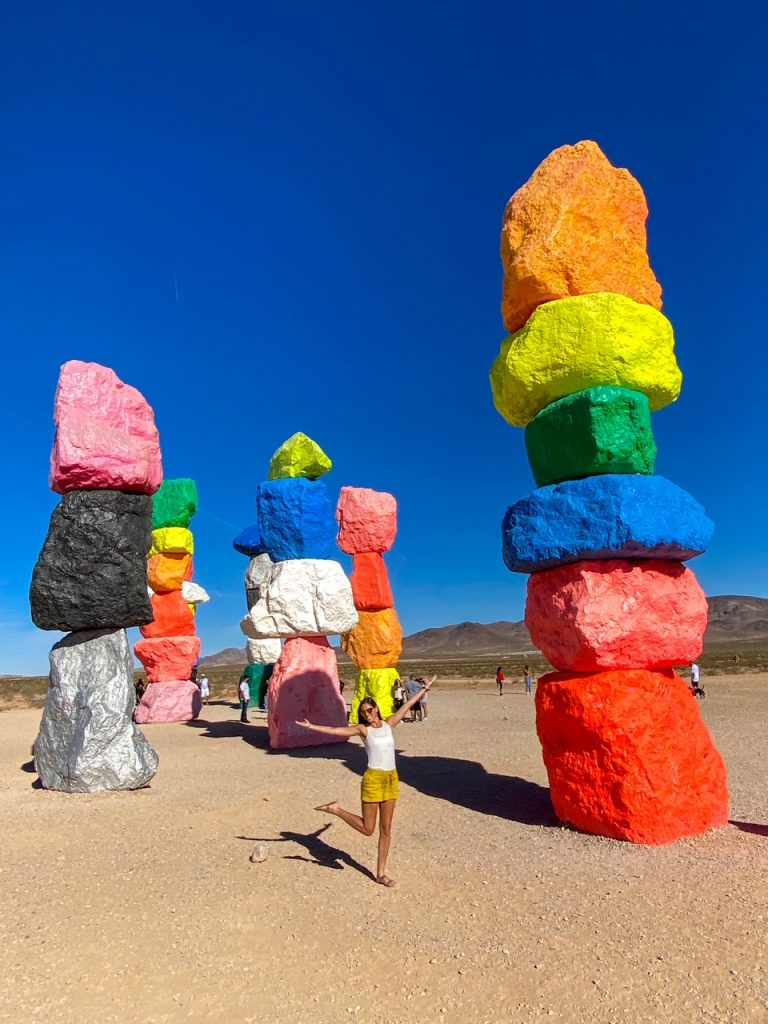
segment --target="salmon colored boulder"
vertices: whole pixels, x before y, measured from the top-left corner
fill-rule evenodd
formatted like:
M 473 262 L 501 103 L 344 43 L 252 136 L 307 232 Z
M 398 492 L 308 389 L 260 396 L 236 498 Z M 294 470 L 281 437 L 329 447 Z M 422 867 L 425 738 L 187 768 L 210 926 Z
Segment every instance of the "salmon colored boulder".
M 402 649 L 402 628 L 395 609 L 392 608 L 375 612 L 363 611 L 359 612 L 359 621 L 352 631 L 342 637 L 342 648 L 352 659 L 359 669 L 369 669 L 386 668 L 396 665 L 400 657 Z
M 50 487 L 61 495 L 78 489 L 111 489 L 149 495 L 157 491 L 162 481 L 162 466 L 159 439 L 152 409 L 140 392 L 121 381 L 113 370 L 95 363 L 72 360 L 62 365 L 55 399 L 54 416 L 56 430 L 50 465 Z
M 190 679 L 201 650 L 201 637 L 187 636 L 164 637 L 138 640 L 134 647 L 134 653 L 143 666 L 147 676 L 147 683 L 155 683 Z
M 588 833 L 644 844 L 661 845 L 728 823 L 728 798 L 726 769 L 686 684 L 670 669 L 658 671 L 630 670 L 581 675 L 554 672 L 539 679 L 536 696 L 536 727 L 542 747 L 555 812 L 560 820 Z
M 639 562 L 618 559 L 605 561 L 584 561 L 534 573 L 529 578 L 525 620 L 533 642 L 556 669 L 572 671 L 592 671 L 604 669 L 657 668 L 688 664 L 697 659 L 701 652 L 708 611 L 707 600 L 693 572 L 678 562 L 655 560 Z
M 296 724 L 306 718 L 314 724 L 342 727 L 347 724 L 346 704 L 341 695 L 336 656 L 326 637 L 295 637 L 286 640 L 281 654 L 270 680 L 268 692 L 268 718 L 270 745 L 275 749 L 302 747 L 347 741 L 345 737 L 336 737 L 311 731 Z
M 147 582 L 149 587 L 158 594 L 173 591 L 181 591 L 183 583 L 192 579 L 193 570 L 192 555 L 172 553 L 168 554 L 158 553 L 149 559 L 147 565 Z
M 198 717 L 202 707 L 202 700 L 199 687 L 189 680 L 178 680 L 148 685 L 134 713 L 134 720 L 139 724 L 189 721 Z
M 371 552 L 381 553 L 390 549 L 394 541 L 397 530 L 397 503 L 394 495 L 384 492 L 378 492 L 368 488 L 342 487 L 337 508 L 336 517 L 339 527 L 337 542 L 340 548 L 348 554 Z
M 584 141 L 554 150 L 509 201 L 504 214 L 501 238 L 501 256 L 504 273 L 502 315 L 509 332 L 517 331 L 540 304 L 565 297 L 598 292 L 616 292 L 660 310 L 662 290 L 648 262 L 646 228 L 648 209 L 642 188 L 627 169 L 613 167 L 595 142 Z
M 351 582 L 354 605 L 358 610 L 375 611 L 394 607 L 393 596 L 385 563 L 381 554 L 374 552 L 366 552 L 354 555 Z
M 143 637 L 147 638 L 172 637 L 191 635 L 195 633 L 194 617 L 180 590 L 171 592 L 152 595 L 151 600 L 154 621 L 140 628 Z

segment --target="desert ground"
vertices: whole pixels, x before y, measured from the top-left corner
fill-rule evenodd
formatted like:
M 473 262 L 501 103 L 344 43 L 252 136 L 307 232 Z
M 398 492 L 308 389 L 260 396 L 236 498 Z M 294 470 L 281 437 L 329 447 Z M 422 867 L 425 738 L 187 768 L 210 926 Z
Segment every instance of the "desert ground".
M 137 792 L 71 796 L 37 789 L 29 754 L 41 713 L 37 708 L 0 713 L 0 796 L 4 834 L 0 874 L 0 934 L 4 951 L 0 981 L 0 1021 L 70 1024 L 195 1021 L 294 1024 L 527 1021 L 542 1018 L 572 1022 L 740 1022 L 768 1022 L 768 824 L 766 674 L 711 678 L 700 708 L 728 765 L 732 798 L 730 826 L 662 848 L 646 848 L 576 833 L 554 821 L 535 730 L 533 701 L 513 685 L 500 700 L 491 680 L 454 680 L 434 688 L 428 722 L 402 725 L 396 732 L 402 788 L 395 818 L 390 873 L 399 883 L 391 890 L 374 884 L 375 844 L 312 806 L 334 798 L 356 810 L 365 751 L 355 742 L 292 752 L 269 752 L 263 713 L 244 726 L 229 701 L 212 703 L 197 723 L 144 727 L 161 758 L 152 786 Z M 266 859 L 254 864 L 249 857 L 259 848 Z

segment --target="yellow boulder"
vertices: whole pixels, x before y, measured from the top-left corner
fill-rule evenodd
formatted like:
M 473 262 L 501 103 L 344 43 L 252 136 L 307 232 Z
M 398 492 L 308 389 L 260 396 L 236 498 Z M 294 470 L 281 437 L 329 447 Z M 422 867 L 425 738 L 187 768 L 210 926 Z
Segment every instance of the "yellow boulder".
M 371 669 L 386 668 L 396 665 L 400 657 L 402 648 L 402 628 L 395 609 L 391 608 L 372 612 L 360 611 L 358 624 L 351 631 L 342 637 L 342 648 L 352 659 L 359 669 Z
M 304 433 L 298 431 L 282 444 L 274 453 L 269 464 L 268 480 L 299 477 L 303 477 L 314 480 L 328 472 L 332 467 L 332 462 L 319 445 Z
M 642 188 L 627 169 L 613 167 L 595 142 L 584 141 L 556 149 L 543 161 L 526 184 L 510 200 L 505 211 L 501 237 L 501 254 L 504 271 L 502 314 L 508 332 L 519 330 L 539 304 L 570 296 L 612 291 L 661 309 L 661 289 L 650 266 L 646 249 L 646 222 L 648 211 Z
M 192 532 L 188 528 L 178 527 L 167 527 L 158 529 L 152 531 L 152 546 L 148 555 L 149 559 L 157 554 L 194 554 L 194 541 Z
M 358 710 L 360 702 L 367 697 L 374 699 L 378 706 L 382 717 L 386 718 L 394 713 L 394 696 L 393 692 L 395 685 L 400 678 L 398 671 L 394 668 L 381 668 L 377 669 L 363 669 L 358 674 L 353 698 L 350 710 L 350 722 L 354 724 L 358 723 Z
M 644 393 L 648 397 L 651 410 L 657 410 L 675 401 L 680 391 L 682 376 L 674 356 L 674 337 L 671 324 L 659 311 L 619 294 L 597 293 L 561 299 L 539 306 L 522 329 L 503 340 L 500 353 L 492 367 L 490 376 L 496 410 L 512 425 L 523 427 L 551 402 L 594 386 L 615 385 Z

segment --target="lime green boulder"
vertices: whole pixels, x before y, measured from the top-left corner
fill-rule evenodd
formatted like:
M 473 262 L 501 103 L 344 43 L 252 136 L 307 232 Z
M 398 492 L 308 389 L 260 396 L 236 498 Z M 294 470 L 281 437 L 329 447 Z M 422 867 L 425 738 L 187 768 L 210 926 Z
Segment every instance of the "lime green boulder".
M 490 375 L 495 405 L 500 414 L 513 426 L 525 426 L 544 408 L 559 399 L 596 386 L 612 385 L 641 392 L 647 396 L 652 411 L 665 407 L 678 397 L 682 378 L 674 353 L 674 337 L 670 321 L 653 307 L 614 293 L 594 293 L 547 302 L 537 308 L 522 328 L 504 340 Z
M 280 446 L 273 455 L 269 466 L 268 479 L 272 480 L 297 477 L 302 477 L 312 480 L 316 479 L 328 472 L 332 467 L 332 462 L 316 442 L 301 432 L 297 432 Z
M 198 493 L 196 485 L 192 479 L 184 478 L 164 480 L 159 489 L 153 496 L 153 505 L 152 528 L 157 529 L 169 527 L 184 527 L 188 526 L 198 507 Z
M 652 431 L 649 399 L 642 393 L 614 386 L 602 386 L 588 389 L 554 402 L 543 409 L 526 427 L 525 438 L 528 457 L 537 485 L 541 487 L 567 480 L 602 474 L 653 474 L 657 449 Z
M 355 689 L 350 709 L 350 722 L 356 725 L 358 721 L 358 710 L 360 702 L 366 697 L 370 697 L 375 700 L 379 708 L 382 718 L 386 718 L 394 713 L 394 687 L 400 676 L 396 668 L 374 668 L 360 670 L 357 676 Z

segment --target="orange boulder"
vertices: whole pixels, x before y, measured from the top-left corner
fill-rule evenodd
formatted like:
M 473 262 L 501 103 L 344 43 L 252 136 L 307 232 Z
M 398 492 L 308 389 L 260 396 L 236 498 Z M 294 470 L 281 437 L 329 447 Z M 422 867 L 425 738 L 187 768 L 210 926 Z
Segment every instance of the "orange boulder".
M 174 553 L 158 553 L 149 559 L 147 565 L 147 581 L 150 588 L 157 593 L 162 593 L 181 590 L 183 582 L 191 580 L 193 571 L 192 556 L 188 554 Z
M 154 621 L 139 628 L 145 638 L 173 637 L 191 635 L 195 633 L 195 626 L 194 617 L 180 590 L 166 593 L 153 595 L 151 599 Z
M 592 674 L 552 673 L 539 679 L 536 697 L 536 726 L 549 779 L 552 800 L 558 819 L 585 832 L 640 844 L 661 845 L 728 823 L 727 771 L 687 686 L 672 669 L 611 671 Z
M 342 648 L 352 659 L 359 669 L 385 668 L 395 666 L 400 657 L 402 646 L 402 628 L 395 609 L 391 608 L 379 611 L 360 611 L 358 623 L 351 632 L 342 637 Z
M 627 169 L 613 167 L 594 141 L 583 141 L 571 146 L 564 146 L 550 153 L 530 178 L 510 199 L 505 210 L 501 238 L 501 255 L 504 272 L 502 317 L 511 334 L 520 328 L 539 304 L 566 297 L 599 292 L 616 292 L 660 310 L 661 289 L 650 266 L 646 248 L 647 203 L 641 187 Z
M 359 610 L 374 611 L 392 608 L 394 604 L 393 596 L 385 563 L 381 554 L 373 552 L 367 552 L 354 555 L 351 582 L 354 605 Z

